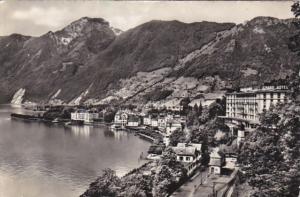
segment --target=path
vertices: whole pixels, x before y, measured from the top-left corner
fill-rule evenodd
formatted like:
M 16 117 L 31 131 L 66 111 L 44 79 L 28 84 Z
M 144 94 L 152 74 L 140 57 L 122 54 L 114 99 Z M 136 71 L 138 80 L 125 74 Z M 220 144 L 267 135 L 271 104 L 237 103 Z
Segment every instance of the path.
M 201 179 L 202 179 L 202 183 L 205 183 L 207 178 L 208 170 L 207 168 L 206 170 L 202 172 L 198 171 L 197 172 L 191 179 L 184 184 L 171 195 L 171 197 L 192 197 L 194 193 L 194 192 L 201 183 Z

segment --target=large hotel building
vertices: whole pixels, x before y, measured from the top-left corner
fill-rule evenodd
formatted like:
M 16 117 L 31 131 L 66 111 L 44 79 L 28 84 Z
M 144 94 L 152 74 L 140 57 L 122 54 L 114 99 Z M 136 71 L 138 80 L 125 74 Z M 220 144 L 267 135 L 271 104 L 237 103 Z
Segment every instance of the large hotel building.
M 290 92 L 286 86 L 282 85 L 280 86 L 264 86 L 260 88 L 242 88 L 239 92 L 227 93 L 226 96 L 226 116 L 220 117 L 225 119 L 226 123 L 232 123 L 236 125 L 241 125 L 245 126 L 245 129 L 250 129 L 255 127 L 255 125 L 259 124 L 259 114 L 270 109 L 271 105 L 276 106 L 276 104 L 288 102 L 290 97 Z

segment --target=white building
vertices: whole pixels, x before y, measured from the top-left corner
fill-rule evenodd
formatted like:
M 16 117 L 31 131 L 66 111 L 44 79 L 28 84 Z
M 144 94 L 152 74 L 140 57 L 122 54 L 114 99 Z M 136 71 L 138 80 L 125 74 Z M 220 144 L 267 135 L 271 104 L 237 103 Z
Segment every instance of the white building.
M 134 115 L 129 115 L 128 117 L 127 126 L 132 127 L 136 127 L 140 126 L 140 118 L 138 116 Z
M 115 115 L 114 119 L 114 123 L 115 125 L 119 125 L 125 127 L 127 125 L 128 121 L 128 112 L 122 110 L 118 111 Z
M 255 125 L 259 124 L 259 115 L 265 111 L 269 110 L 271 106 L 275 106 L 279 103 L 284 103 L 289 102 L 290 98 L 290 92 L 286 86 L 264 86 L 259 89 L 247 88 L 243 88 L 240 92 L 226 93 L 226 116 L 220 118 L 226 119 L 226 123 L 233 123 L 233 125 L 228 124 L 230 128 L 230 126 L 236 125 L 242 123 L 245 127 L 245 129 L 250 129 L 255 127 Z
M 188 175 L 191 175 L 194 171 L 195 169 L 201 165 L 201 144 L 194 144 L 178 143 L 176 147 L 172 147 L 172 148 L 176 155 L 176 160 L 183 163 L 185 167 L 188 171 Z
M 143 117 L 143 124 L 147 126 L 151 126 L 151 115 L 147 115 Z
M 158 124 L 158 128 L 161 130 L 165 130 L 166 126 L 167 121 L 166 123 L 166 117 L 163 115 L 159 115 L 157 120 Z
M 209 169 L 209 173 L 219 175 L 221 174 L 221 170 L 225 163 L 225 159 L 224 154 L 220 152 L 219 148 L 214 148 L 212 152 L 210 154 Z
M 152 118 L 151 121 L 151 126 L 157 128 L 158 126 L 158 119 L 156 118 Z
M 182 130 L 183 128 L 181 122 L 174 120 L 169 120 L 168 122 L 167 120 L 166 127 L 166 135 L 170 135 L 176 130 Z
M 76 111 L 71 113 L 71 120 L 76 121 L 81 121 L 86 124 L 88 124 L 93 123 L 95 119 L 99 119 L 99 113 L 97 111 L 87 110 L 78 110 Z

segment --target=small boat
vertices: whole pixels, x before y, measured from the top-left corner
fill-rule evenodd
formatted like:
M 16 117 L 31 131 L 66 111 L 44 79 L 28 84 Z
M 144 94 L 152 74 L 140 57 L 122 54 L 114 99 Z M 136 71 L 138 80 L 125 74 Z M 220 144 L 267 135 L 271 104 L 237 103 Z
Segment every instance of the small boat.
M 110 126 L 111 130 L 115 131 L 124 129 L 124 127 L 120 125 L 113 124 Z
M 58 118 L 56 118 L 51 122 L 54 123 L 59 123 L 59 122 Z

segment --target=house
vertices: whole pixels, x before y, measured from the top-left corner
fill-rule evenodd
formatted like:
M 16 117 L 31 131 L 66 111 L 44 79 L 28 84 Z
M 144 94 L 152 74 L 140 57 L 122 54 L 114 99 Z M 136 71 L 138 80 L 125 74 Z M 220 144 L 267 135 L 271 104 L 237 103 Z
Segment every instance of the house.
M 158 126 L 158 119 L 156 118 L 152 118 L 151 121 L 151 126 L 155 128 L 159 127 Z
M 87 110 L 81 109 L 71 113 L 71 121 L 76 122 L 82 122 L 80 123 L 90 124 L 94 122 L 94 120 L 99 118 L 99 113 L 97 111 L 93 110 Z
M 183 129 L 182 125 L 179 121 L 173 120 L 169 120 L 168 122 L 167 120 L 166 127 L 166 135 L 170 135 L 176 130 L 181 130 Z
M 143 118 L 143 124 L 147 126 L 151 126 L 151 115 L 145 115 Z
M 158 128 L 161 130 L 165 130 L 166 128 L 166 119 L 164 115 L 159 115 L 157 120 L 158 124 Z
M 202 159 L 201 150 L 201 144 L 194 144 L 178 143 L 176 147 L 172 147 L 172 150 L 175 152 L 176 156 L 176 160 L 183 163 L 184 167 L 187 169 L 188 173 L 187 173 L 189 177 L 192 173 L 193 173 L 195 169 L 201 165 L 201 157 Z
M 119 125 L 125 127 L 127 125 L 128 119 L 128 112 L 121 110 L 119 110 L 115 115 L 114 119 L 114 123 L 115 125 Z
M 130 127 L 136 127 L 140 126 L 140 118 L 138 116 L 134 115 L 129 115 L 128 117 L 127 126 Z
M 220 175 L 221 174 L 221 170 L 225 163 L 225 159 L 224 154 L 218 149 L 220 148 L 214 148 L 212 152 L 210 154 L 209 169 L 209 173 L 212 174 Z
M 225 164 L 223 168 L 231 169 L 235 169 L 237 162 L 237 154 L 233 153 L 228 153 L 226 154 L 225 155 Z

